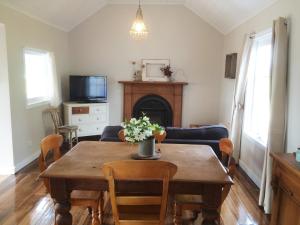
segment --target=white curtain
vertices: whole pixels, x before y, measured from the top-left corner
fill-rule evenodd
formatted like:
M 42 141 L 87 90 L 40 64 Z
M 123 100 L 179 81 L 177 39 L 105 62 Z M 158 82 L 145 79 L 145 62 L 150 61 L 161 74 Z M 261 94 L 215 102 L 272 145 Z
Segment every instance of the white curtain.
M 285 150 L 286 117 L 287 93 L 287 74 L 288 52 L 288 34 L 286 22 L 285 18 L 280 18 L 274 22 L 273 29 L 273 50 L 271 78 L 270 101 L 270 120 L 268 140 L 267 151 L 266 149 L 265 155 L 263 173 L 261 186 L 260 190 L 259 205 L 264 207 L 265 211 L 268 215 L 271 211 L 272 190 L 271 185 L 272 161 L 270 156 L 270 152 L 284 152 Z
M 58 107 L 61 104 L 62 100 L 61 95 L 59 82 L 57 72 L 55 58 L 54 53 L 49 53 L 50 60 L 51 64 L 50 66 L 52 75 L 51 78 L 52 78 L 50 82 L 52 87 L 50 95 L 50 105 L 54 107 Z
M 253 44 L 254 40 L 249 33 L 246 37 L 246 38 L 243 51 L 241 60 L 239 73 L 236 88 L 234 99 L 234 104 L 231 125 L 231 139 L 234 145 L 234 149 L 233 156 L 238 163 L 240 153 L 241 134 L 243 125 L 244 105 L 246 88 L 247 80 L 247 76 L 250 57 Z

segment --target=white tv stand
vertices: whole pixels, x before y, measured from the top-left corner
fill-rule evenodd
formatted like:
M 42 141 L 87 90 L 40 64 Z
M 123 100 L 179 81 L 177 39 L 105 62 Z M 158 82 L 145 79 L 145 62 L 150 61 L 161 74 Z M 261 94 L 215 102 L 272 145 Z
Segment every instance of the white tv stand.
M 85 103 L 67 102 L 63 104 L 64 106 L 64 119 L 66 125 L 76 125 L 79 127 L 78 132 L 78 137 L 98 135 L 102 134 L 103 130 L 109 123 L 109 103 Z

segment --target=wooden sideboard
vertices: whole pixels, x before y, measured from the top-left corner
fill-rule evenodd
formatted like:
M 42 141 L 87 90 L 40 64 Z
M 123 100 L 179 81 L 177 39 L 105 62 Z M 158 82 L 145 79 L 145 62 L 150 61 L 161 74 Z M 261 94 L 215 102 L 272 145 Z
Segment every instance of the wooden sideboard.
M 272 210 L 271 225 L 300 225 L 300 163 L 296 162 L 294 154 L 276 154 L 270 153 L 273 160 L 272 185 L 274 193 Z

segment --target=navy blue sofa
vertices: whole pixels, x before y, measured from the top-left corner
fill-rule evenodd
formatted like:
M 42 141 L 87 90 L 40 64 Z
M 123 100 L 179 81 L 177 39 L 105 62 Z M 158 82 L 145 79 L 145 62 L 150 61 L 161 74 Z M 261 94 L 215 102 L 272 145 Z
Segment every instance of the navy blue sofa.
M 165 141 L 163 143 L 187 144 L 192 144 L 207 145 L 211 146 L 214 151 L 219 158 L 221 158 L 221 153 L 219 147 L 219 139 L 228 137 L 228 131 L 226 127 L 219 125 L 213 125 L 211 126 L 205 126 L 197 128 L 186 128 L 168 127 L 165 129 L 167 134 Z M 100 141 L 105 141 L 116 142 L 120 141 L 118 137 L 118 132 L 123 128 L 120 126 L 107 126 L 104 130 L 101 137 Z

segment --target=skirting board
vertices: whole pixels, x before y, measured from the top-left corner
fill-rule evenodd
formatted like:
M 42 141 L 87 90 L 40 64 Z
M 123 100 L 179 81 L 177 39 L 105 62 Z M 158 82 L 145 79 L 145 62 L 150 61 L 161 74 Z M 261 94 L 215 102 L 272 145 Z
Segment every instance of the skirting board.
M 15 168 L 13 165 L 8 167 L 7 166 L 5 167 L 0 167 L 0 175 L 11 175 L 15 173 Z
M 20 170 L 32 162 L 36 159 L 37 159 L 40 153 L 40 150 L 37 151 L 20 162 L 19 163 L 15 165 L 14 169 L 14 173 L 18 172 Z
M 253 173 L 251 169 L 249 169 L 249 167 L 241 160 L 239 160 L 239 165 L 250 178 L 256 185 L 256 186 L 260 188 L 261 183 L 261 179 L 256 175 Z

